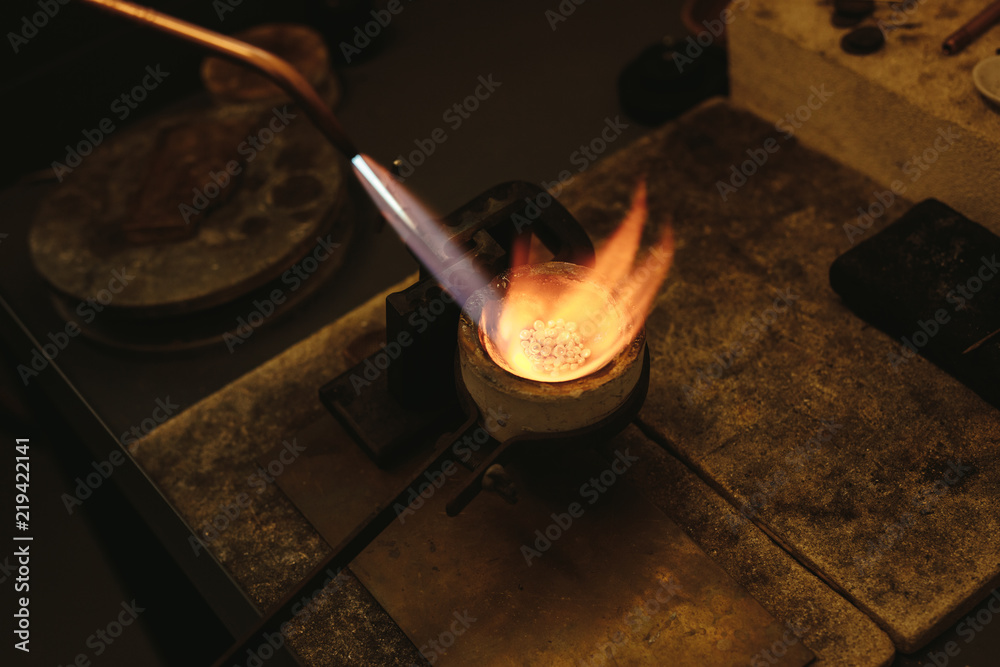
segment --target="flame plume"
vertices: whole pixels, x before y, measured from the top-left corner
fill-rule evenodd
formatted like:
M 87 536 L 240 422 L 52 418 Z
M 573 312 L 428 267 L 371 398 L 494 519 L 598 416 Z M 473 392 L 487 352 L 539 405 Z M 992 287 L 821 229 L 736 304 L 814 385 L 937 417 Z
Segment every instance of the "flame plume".
M 645 182 L 637 185 L 629 212 L 598 254 L 595 269 L 585 278 L 560 270 L 558 261 L 539 266 L 545 270 L 526 271 L 516 268 L 509 273 L 507 290 L 495 307 L 483 309 L 480 326 L 488 353 L 500 366 L 521 377 L 548 382 L 569 381 L 598 371 L 631 342 L 643 325 L 658 291 L 672 264 L 674 252 L 672 227 L 667 223 L 656 244 L 636 263 L 643 229 L 648 220 Z

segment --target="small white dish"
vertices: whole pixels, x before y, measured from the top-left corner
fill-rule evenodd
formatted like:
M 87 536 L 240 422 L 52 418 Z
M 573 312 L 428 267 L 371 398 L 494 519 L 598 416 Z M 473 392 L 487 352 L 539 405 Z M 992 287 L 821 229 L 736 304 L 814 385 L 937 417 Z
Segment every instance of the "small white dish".
M 974 68 L 972 73 L 974 84 L 982 95 L 994 103 L 1000 106 L 1000 55 L 981 60 Z

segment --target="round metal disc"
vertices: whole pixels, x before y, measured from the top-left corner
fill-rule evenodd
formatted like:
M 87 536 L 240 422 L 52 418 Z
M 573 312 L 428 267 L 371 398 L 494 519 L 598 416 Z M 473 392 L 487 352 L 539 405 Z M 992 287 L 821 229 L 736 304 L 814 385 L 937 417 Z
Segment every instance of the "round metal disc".
M 133 276 L 106 308 L 138 319 L 192 314 L 219 306 L 274 280 L 315 247 L 318 239 L 337 226 L 335 242 L 345 243 L 351 227 L 338 218 L 346 195 L 344 161 L 301 112 L 292 108 L 209 107 L 160 116 L 109 136 L 71 172 L 62 175 L 62 184 L 39 208 L 28 238 L 32 259 L 39 272 L 62 298 L 81 302 L 107 291 L 116 272 Z M 159 146 L 162 155 L 164 137 L 186 136 L 183 125 L 207 129 L 209 136 L 226 138 L 214 154 L 222 158 L 203 164 L 164 165 L 155 158 Z M 151 211 L 183 233 L 187 224 L 198 226 L 192 238 L 136 244 L 123 230 L 142 211 Z M 172 170 L 188 169 L 200 187 L 183 190 L 183 184 L 159 193 L 152 206 L 142 209 L 137 203 Z M 228 160 L 241 166 L 240 173 L 223 186 Z M 339 265 L 345 253 L 337 252 L 328 260 Z M 207 200 L 210 205 L 201 211 L 197 206 Z

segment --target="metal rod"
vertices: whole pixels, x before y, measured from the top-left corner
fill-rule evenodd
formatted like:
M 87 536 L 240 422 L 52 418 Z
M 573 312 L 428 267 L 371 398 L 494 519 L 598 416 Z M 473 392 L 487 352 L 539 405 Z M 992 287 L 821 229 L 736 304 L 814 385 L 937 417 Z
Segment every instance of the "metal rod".
M 269 52 L 241 41 L 175 18 L 148 8 L 119 0 L 79 0 L 85 3 L 205 47 L 222 57 L 254 68 L 282 87 L 298 104 L 335 147 L 349 159 L 359 153 L 330 109 L 304 77 L 289 63 Z
M 1000 20 L 1000 0 L 996 0 L 962 26 L 944 41 L 942 48 L 945 53 L 951 55 L 958 53 Z
M 995 336 L 1000 334 L 1000 329 L 999 329 L 989 334 L 963 351 L 963 355 L 975 350 Z
M 302 75 L 286 61 L 265 50 L 142 6 L 119 0 L 80 0 L 80 1 L 202 46 L 228 59 L 254 68 L 284 89 L 299 105 L 330 142 L 352 162 L 356 174 L 383 215 L 400 237 L 414 252 L 422 264 L 437 275 L 447 261 L 446 234 L 422 207 L 423 217 L 421 225 L 414 221 L 413 215 L 418 207 L 407 208 L 406 203 L 413 199 L 394 182 L 391 174 L 383 169 L 373 170 L 374 161 L 360 152 L 348 137 L 332 112 Z

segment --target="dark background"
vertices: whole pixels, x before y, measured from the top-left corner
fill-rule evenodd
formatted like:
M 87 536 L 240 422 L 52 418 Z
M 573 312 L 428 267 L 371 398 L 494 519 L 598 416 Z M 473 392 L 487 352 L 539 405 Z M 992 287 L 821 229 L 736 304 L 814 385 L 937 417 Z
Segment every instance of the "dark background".
M 439 127 L 449 136 L 406 183 L 439 212 L 448 212 L 492 185 L 511 179 L 550 183 L 564 170 L 576 171 L 569 156 L 601 131 L 606 118 L 622 114 L 614 85 L 621 68 L 645 47 L 666 36 L 684 36 L 679 18 L 680 2 L 584 2 L 553 31 L 544 15 L 560 2 L 401 0 L 403 9 L 352 64 L 337 66 L 344 93 L 336 114 L 357 145 L 385 165 Z M 12 370 L 18 363 L 8 356 L 0 383 L 0 442 L 32 438 L 32 653 L 15 664 L 68 665 L 78 653 L 94 654 L 86 645 L 87 637 L 116 617 L 121 602 L 134 600 L 146 610 L 93 665 L 195 665 L 209 662 L 229 645 L 229 635 L 111 479 L 70 516 L 59 498 L 92 470 L 92 451 L 58 417 L 60 411 L 36 390 L 26 391 Z M 0 185 L 0 233 L 27 224 L 52 163 L 109 113 L 111 101 L 140 81 L 147 65 L 159 65 L 171 74 L 127 120 L 139 120 L 199 92 L 200 50 L 74 2 L 63 6 L 15 55 L 6 34 L 21 29 L 22 17 L 39 11 L 38 3 L 17 1 L 0 8 L 1 96 L 4 122 Z M 171 394 L 186 407 L 416 269 L 394 235 L 362 230 L 334 286 L 328 309 L 278 326 L 251 352 Z M 294 21 L 325 25 L 334 56 L 343 31 L 372 20 L 365 8 L 352 15 L 354 3 L 244 0 L 221 18 L 209 0 L 148 3 L 155 8 L 227 34 L 264 22 Z M 478 76 L 491 76 L 503 85 L 454 131 L 441 119 L 444 111 L 476 89 Z M 992 627 L 967 646 L 952 664 L 993 665 L 1000 633 Z M 0 581 L 5 619 L 12 604 L 12 576 L 3 581 L 5 552 L 0 548 Z M 623 117 L 630 126 L 608 151 L 616 151 L 649 130 Z M 166 392 L 152 390 L 141 398 L 146 405 Z M 925 650 L 940 650 L 947 636 Z M 119 427 L 135 423 L 123 415 Z

